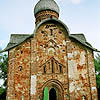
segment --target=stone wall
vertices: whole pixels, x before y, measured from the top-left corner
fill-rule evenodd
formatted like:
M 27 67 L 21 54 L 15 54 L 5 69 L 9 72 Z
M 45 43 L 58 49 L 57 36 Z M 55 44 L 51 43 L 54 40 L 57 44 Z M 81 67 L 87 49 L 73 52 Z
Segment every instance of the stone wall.
M 94 66 L 94 59 L 92 50 L 89 49 L 85 47 L 81 44 L 74 40 L 69 38 L 68 33 L 63 26 L 55 22 L 56 23 L 50 22 L 41 25 L 38 29 L 33 38 L 31 38 L 18 46 L 15 48 L 10 50 L 9 52 L 9 56 L 8 77 L 8 83 L 7 96 L 8 100 L 12 100 L 17 99 L 15 100 L 20 100 L 24 98 L 24 100 L 38 100 L 39 98 L 43 99 L 43 92 L 45 87 L 48 87 L 49 92 L 51 88 L 55 89 L 57 93 L 57 100 L 97 100 L 97 96 L 96 81 Z
M 31 56 L 32 55 L 33 65 L 31 69 L 34 69 L 32 70 L 32 76 L 35 77 L 36 77 L 37 83 L 36 88 L 36 92 L 32 94 L 31 95 L 32 100 L 35 100 L 39 98 L 40 96 L 42 99 L 43 95 L 43 90 L 47 85 L 49 89 L 49 90 L 53 87 L 55 86 L 57 91 L 59 90 L 59 94 L 58 98 L 62 100 L 63 98 L 64 100 L 64 94 L 68 94 L 68 82 L 67 65 L 67 56 L 66 45 L 65 41 L 66 41 L 64 33 L 65 31 L 60 25 L 56 25 L 51 23 L 47 24 L 45 24 L 40 27 L 34 37 L 32 41 L 31 42 L 32 45 L 30 46 L 33 46 L 32 52 Z M 33 71 L 34 70 L 35 68 L 35 71 Z
M 90 95 L 91 97 L 90 92 L 90 88 L 88 75 L 88 71 L 87 64 L 88 66 L 87 59 L 87 55 L 86 48 L 78 43 L 74 41 L 73 43 L 72 41 L 68 43 L 68 53 L 67 51 L 68 57 L 68 67 L 69 71 L 68 69 L 69 82 L 70 98 L 72 100 L 82 100 L 83 97 L 88 98 L 86 99 L 90 100 Z
M 8 74 L 8 80 L 7 84 L 8 82 L 7 93 L 7 100 L 23 100 L 23 98 L 25 98 L 24 100 L 29 100 L 30 96 L 30 75 L 31 77 L 30 72 L 30 56 L 31 58 L 30 54 L 31 50 L 30 52 L 30 40 L 27 41 L 18 46 L 14 49 L 11 49 L 9 52 L 9 59 Z
M 92 51 L 91 50 L 87 50 L 88 58 L 88 65 L 89 73 L 88 71 L 89 76 L 89 80 L 91 93 L 91 99 L 93 100 L 97 100 L 98 98 L 97 97 L 97 93 L 96 80 L 95 70 L 94 65 L 94 56 Z
M 56 25 L 52 23 L 46 23 L 48 24 L 43 24 L 38 30 L 33 40 L 35 44 L 34 47 L 34 53 L 30 55 L 34 55 L 34 64 L 32 65 L 35 65 L 36 63 L 35 70 L 37 73 L 35 77 L 36 77 L 37 83 L 36 90 L 36 94 L 33 96 L 31 97 L 39 97 L 39 95 L 42 99 L 43 95 L 43 90 L 45 86 L 48 86 L 49 90 L 51 89 L 53 84 L 54 84 L 55 87 L 59 88 L 62 87 L 62 89 L 60 89 L 60 93 L 58 98 L 62 99 L 67 100 L 70 98 L 70 100 L 79 100 L 86 99 L 90 100 L 92 95 L 91 92 L 90 80 L 89 67 L 88 65 L 90 61 L 88 62 L 88 54 L 87 51 L 88 49 L 76 41 L 74 40 L 69 39 L 68 34 L 62 26 L 56 23 Z M 91 61 L 94 69 L 93 58 L 92 56 Z M 94 73 L 94 78 L 92 81 L 94 80 L 95 82 L 95 71 Z M 60 71 L 60 67 L 57 67 L 61 65 L 62 69 Z M 95 93 L 95 96 L 98 93 L 95 91 L 94 95 Z M 92 51 L 89 55 L 92 55 L 93 53 Z M 65 98 L 61 98 L 62 95 Z M 59 85 L 60 83 L 60 87 L 59 87 L 58 83 Z M 96 96 L 95 97 L 96 100 L 97 100 Z M 52 68 L 53 65 L 53 70 Z M 55 84 L 56 82 L 57 84 Z
M 8 60 L 9 58 L 8 64 L 8 68 L 7 81 L 7 100 L 13 100 L 14 96 L 15 96 L 14 91 L 14 73 L 15 69 L 14 71 L 15 61 L 15 48 L 13 49 L 11 49 L 8 54 Z

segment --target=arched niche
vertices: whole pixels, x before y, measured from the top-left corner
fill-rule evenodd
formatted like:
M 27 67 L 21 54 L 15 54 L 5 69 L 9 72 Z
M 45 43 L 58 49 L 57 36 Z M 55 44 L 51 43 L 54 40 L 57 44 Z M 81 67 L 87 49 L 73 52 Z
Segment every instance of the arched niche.
M 54 100 L 64 100 L 64 91 L 63 86 L 61 82 L 57 80 L 50 80 L 46 82 L 43 84 L 42 90 L 44 94 L 44 91 L 45 87 L 48 87 L 48 91 L 49 99 L 51 100 L 52 96 L 51 97 L 51 93 L 55 93 L 53 95 L 57 97 L 54 97 Z M 52 98 L 52 100 L 53 100 L 53 99 Z

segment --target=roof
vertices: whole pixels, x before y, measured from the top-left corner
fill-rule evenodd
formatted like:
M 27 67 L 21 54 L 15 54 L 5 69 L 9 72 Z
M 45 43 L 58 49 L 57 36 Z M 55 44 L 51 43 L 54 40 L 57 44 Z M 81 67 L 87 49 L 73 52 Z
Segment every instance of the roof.
M 51 10 L 57 12 L 59 15 L 59 8 L 57 4 L 54 0 L 40 0 L 36 5 L 34 9 L 34 14 L 35 16 L 38 12 L 46 10 Z
M 21 43 L 23 43 L 21 42 L 25 40 L 31 35 L 29 34 L 11 34 L 10 40 L 6 47 L 2 52 L 8 51 L 10 49 L 16 46 Z
M 69 37 L 74 39 L 83 45 L 93 50 L 94 51 L 100 52 L 98 50 L 93 47 L 92 46 L 91 44 L 87 42 L 85 37 L 84 34 L 70 34 Z
M 10 41 L 10 43 L 14 43 L 17 44 L 27 38 L 30 34 L 11 34 Z
M 77 34 L 71 34 L 71 36 L 76 37 L 78 37 L 76 38 L 83 41 L 87 41 L 83 33 L 79 33 Z
M 53 18 L 51 18 L 53 19 L 50 18 L 46 19 L 39 23 L 36 27 L 33 34 L 11 34 L 10 41 L 7 46 L 2 52 L 4 52 L 10 50 L 10 49 L 15 47 L 22 43 L 23 42 L 27 39 L 33 37 L 39 27 L 44 23 L 50 21 L 55 21 L 63 25 L 68 33 L 69 33 L 68 27 L 61 21 L 57 19 Z M 91 44 L 87 42 L 86 38 L 85 38 L 84 34 L 80 33 L 81 34 L 68 34 L 69 36 L 69 38 L 71 38 L 77 41 L 83 45 L 93 50 L 93 51 L 100 52 L 100 51 L 99 51 L 91 46 Z

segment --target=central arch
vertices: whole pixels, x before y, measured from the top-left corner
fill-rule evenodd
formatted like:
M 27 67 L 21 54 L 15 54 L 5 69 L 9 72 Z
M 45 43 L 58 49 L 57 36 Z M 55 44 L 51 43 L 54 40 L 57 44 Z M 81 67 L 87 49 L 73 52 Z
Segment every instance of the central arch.
M 48 89 L 48 94 L 49 98 L 48 96 L 49 100 L 65 100 L 64 99 L 64 90 L 63 86 L 61 82 L 55 79 L 51 80 L 49 80 L 43 84 L 42 89 L 42 91 L 44 91 L 45 87 L 49 88 Z M 43 93 L 45 92 L 41 92 Z M 54 99 L 52 99 L 52 98 L 53 98 Z
M 51 88 L 49 92 L 49 100 L 57 100 L 56 91 L 54 88 Z

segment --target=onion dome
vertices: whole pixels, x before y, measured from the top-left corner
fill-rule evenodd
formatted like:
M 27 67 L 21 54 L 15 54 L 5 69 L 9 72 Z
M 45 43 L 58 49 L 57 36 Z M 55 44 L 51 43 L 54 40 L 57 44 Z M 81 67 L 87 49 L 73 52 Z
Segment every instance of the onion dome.
M 57 4 L 54 0 L 40 0 L 36 5 L 34 9 L 34 15 L 35 15 L 40 12 L 42 11 L 49 10 L 53 11 L 57 13 L 59 16 L 59 8 Z

